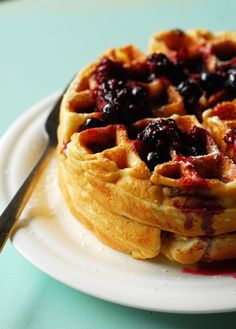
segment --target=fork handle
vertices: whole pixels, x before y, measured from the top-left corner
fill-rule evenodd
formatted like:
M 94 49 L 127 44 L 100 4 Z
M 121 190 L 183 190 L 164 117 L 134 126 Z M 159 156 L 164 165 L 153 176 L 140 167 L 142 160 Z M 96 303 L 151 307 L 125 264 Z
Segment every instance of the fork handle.
M 53 151 L 55 151 L 55 147 L 51 147 L 49 143 L 43 153 L 39 159 L 36 163 L 27 177 L 8 205 L 1 215 L 0 218 L 0 253 L 3 248 L 14 227 L 14 226 L 22 212 L 34 189 Z

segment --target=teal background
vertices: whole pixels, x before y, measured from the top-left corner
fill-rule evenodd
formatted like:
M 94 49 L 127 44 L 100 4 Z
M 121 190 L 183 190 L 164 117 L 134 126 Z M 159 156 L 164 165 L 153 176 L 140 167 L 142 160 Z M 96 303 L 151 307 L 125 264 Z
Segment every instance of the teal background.
M 109 47 L 120 46 L 131 42 L 145 50 L 149 36 L 155 31 L 172 28 L 206 27 L 214 31 L 223 30 L 236 30 L 235 14 L 236 10 L 236 0 L 219 1 L 189 0 L 118 0 L 83 1 L 63 0 L 19 0 L 17 1 L 0 1 L 0 135 L 2 135 L 12 122 L 37 101 L 56 90 L 61 89 L 77 70 L 87 64 Z M 236 322 L 236 313 L 212 315 L 181 315 L 158 313 L 133 309 L 102 301 L 74 290 L 59 283 L 37 269 L 23 258 L 8 242 L 0 257 L 0 329 L 35 329 L 88 328 L 99 329 L 134 328 L 187 329 L 212 328 L 216 329 L 234 327 Z

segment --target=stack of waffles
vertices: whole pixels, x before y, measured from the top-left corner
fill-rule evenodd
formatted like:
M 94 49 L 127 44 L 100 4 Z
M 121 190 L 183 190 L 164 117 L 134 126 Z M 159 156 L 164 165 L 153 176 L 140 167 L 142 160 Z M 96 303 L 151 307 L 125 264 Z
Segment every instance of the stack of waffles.
M 184 264 L 189 264 L 198 262 L 228 259 L 236 257 L 236 33 L 219 33 L 214 35 L 207 30 L 192 30 L 185 32 L 176 29 L 154 34 L 150 41 L 148 52 L 143 53 L 132 45 L 117 49 L 111 49 L 77 75 L 65 94 L 62 102 L 58 132 L 58 172 L 60 186 L 67 205 L 73 214 L 104 243 L 113 248 L 130 254 L 137 259 L 155 258 L 161 253 L 171 260 Z

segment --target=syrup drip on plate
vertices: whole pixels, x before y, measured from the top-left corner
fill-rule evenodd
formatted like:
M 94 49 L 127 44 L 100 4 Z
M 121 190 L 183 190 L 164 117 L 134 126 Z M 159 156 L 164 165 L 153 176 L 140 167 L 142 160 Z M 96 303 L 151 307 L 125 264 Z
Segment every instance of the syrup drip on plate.
M 220 261 L 217 261 L 209 263 L 204 262 L 200 262 L 194 267 L 184 267 L 182 270 L 183 273 L 193 274 L 194 275 L 215 276 L 229 276 L 236 279 L 236 259 L 232 260 Z

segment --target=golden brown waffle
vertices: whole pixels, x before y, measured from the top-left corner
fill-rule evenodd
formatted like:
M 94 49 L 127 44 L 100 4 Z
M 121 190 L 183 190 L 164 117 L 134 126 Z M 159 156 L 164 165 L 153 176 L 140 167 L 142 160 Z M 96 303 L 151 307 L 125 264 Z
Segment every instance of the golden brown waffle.
M 223 153 L 225 154 L 236 162 L 236 145 L 233 141 L 233 139 L 231 143 L 228 142 L 231 135 L 231 140 L 234 134 L 234 130 L 236 127 L 236 100 L 229 102 L 222 102 L 217 105 L 212 109 L 206 110 L 203 114 L 203 119 L 204 125 L 210 130 L 211 134 L 219 146 Z
M 61 108 L 60 123 L 58 131 L 59 181 L 66 202 L 74 215 L 106 244 L 114 248 L 131 254 L 136 258 L 152 258 L 162 253 L 172 260 L 187 264 L 204 260 L 209 261 L 236 257 L 236 170 L 235 159 L 236 142 L 234 142 L 236 107 L 234 91 L 228 81 L 236 58 L 236 39 L 234 34 L 224 33 L 213 35 L 209 31 L 196 30 L 185 33 L 178 30 L 157 33 L 152 37 L 148 54 L 143 53 L 131 45 L 120 49 L 111 49 L 95 62 L 78 74 L 64 96 Z M 217 74 L 217 83 L 212 82 L 210 74 Z

